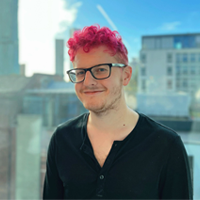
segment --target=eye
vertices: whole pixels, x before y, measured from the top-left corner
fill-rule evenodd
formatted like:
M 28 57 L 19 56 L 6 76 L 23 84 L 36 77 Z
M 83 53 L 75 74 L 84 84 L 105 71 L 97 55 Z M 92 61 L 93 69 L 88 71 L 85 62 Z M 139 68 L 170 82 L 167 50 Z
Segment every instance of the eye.
M 76 76 L 80 76 L 85 74 L 85 72 L 83 71 L 77 71 L 76 74 Z
M 97 67 L 99 68 L 94 68 L 93 71 L 95 73 L 103 73 L 108 71 L 108 69 L 104 67 Z
M 106 71 L 106 69 L 104 68 L 100 68 L 98 69 L 97 70 L 97 71 L 102 72 Z

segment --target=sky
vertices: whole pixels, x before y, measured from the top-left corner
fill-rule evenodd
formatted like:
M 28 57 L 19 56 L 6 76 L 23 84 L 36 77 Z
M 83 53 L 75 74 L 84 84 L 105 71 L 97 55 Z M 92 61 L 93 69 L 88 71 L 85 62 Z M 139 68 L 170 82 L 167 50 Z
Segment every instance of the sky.
M 81 29 L 85 26 L 97 24 L 108 27 L 112 30 L 117 30 L 122 37 L 124 43 L 128 50 L 129 61 L 131 61 L 133 57 L 139 57 L 139 52 L 141 48 L 141 37 L 145 35 L 175 34 L 182 33 L 200 33 L 200 25 L 199 21 L 200 17 L 200 0 L 154 0 L 99 0 L 19 0 L 18 22 L 19 28 L 19 64 L 26 64 L 26 75 L 31 76 L 35 73 L 40 73 L 55 74 L 55 39 L 64 39 L 65 45 L 69 38 L 70 29 L 75 28 Z M 65 71 L 69 69 L 69 65 L 68 48 L 65 46 L 64 63 Z

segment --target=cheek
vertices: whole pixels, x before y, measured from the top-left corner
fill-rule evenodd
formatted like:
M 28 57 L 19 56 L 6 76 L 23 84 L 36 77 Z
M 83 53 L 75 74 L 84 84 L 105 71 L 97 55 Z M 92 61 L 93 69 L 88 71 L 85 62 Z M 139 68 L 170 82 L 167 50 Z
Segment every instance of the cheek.
M 75 84 L 75 90 L 76 94 L 80 93 L 80 85 L 79 84 Z

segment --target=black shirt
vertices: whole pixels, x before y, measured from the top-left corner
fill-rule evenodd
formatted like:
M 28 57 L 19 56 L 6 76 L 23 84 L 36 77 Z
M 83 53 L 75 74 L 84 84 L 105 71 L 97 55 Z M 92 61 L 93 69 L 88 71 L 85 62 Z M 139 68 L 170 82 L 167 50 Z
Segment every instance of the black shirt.
M 90 141 L 87 135 L 87 120 L 90 113 L 86 113 L 61 125 L 57 128 L 52 137 L 49 145 L 47 161 L 47 168 L 44 186 L 43 199 L 192 199 L 192 190 L 190 174 L 187 155 L 180 137 L 172 130 L 154 121 L 143 114 L 139 114 L 139 118 L 135 127 L 129 135 L 122 141 L 114 141 L 108 156 L 102 168 L 100 166 L 94 155 Z

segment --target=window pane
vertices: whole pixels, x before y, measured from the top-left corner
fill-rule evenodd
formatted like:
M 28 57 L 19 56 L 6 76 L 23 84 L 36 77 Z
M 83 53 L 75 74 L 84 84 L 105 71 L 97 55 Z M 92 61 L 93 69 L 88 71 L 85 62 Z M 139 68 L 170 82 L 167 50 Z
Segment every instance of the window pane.
M 141 75 L 144 76 L 146 75 L 146 69 L 147 68 L 143 67 L 141 69 Z
M 173 54 L 169 53 L 167 55 L 167 62 L 170 63 L 172 62 L 172 55 Z
M 190 60 L 191 62 L 195 62 L 196 60 L 196 55 L 197 54 L 194 53 L 190 54 Z
M 146 63 L 146 54 L 142 53 L 141 55 L 141 59 L 140 57 L 142 63 Z
M 167 68 L 167 75 L 172 75 L 172 68 L 173 67 L 169 66 Z
M 188 62 L 188 54 L 184 53 L 182 58 L 182 62 Z

